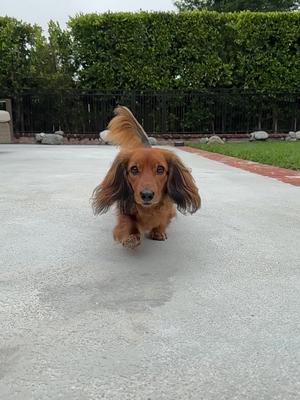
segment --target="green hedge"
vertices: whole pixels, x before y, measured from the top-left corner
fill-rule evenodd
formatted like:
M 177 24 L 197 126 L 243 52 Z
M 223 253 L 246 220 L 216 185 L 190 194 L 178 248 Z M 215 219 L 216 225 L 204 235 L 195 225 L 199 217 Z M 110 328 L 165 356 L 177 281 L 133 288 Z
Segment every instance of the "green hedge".
M 178 13 L 117 13 L 80 15 L 70 19 L 68 30 L 62 31 L 56 23 L 50 22 L 48 38 L 43 37 L 40 27 L 24 23 L 8 17 L 0 17 L 0 92 L 10 94 L 17 93 L 25 89 L 35 91 L 44 89 L 51 90 L 71 88 L 105 90 L 163 90 L 180 89 L 184 91 L 217 88 L 237 88 L 268 92 L 273 91 L 299 91 L 300 73 L 300 12 L 282 13 L 278 12 L 266 13 L 243 12 L 239 13 L 222 13 L 201 11 Z
M 231 16 L 232 24 L 236 32 L 235 37 L 235 51 L 237 64 L 234 69 L 234 82 L 237 87 L 243 87 L 260 90 L 269 91 L 275 90 L 288 91 L 299 90 L 300 74 L 300 13 L 275 13 L 254 13 L 248 12 L 246 13 L 234 14 Z
M 117 13 L 80 15 L 70 20 L 69 25 L 73 39 L 74 55 L 77 64 L 80 87 L 88 89 L 142 89 L 162 90 L 169 89 L 200 89 L 206 87 L 231 87 L 253 89 L 260 91 L 280 90 L 285 91 L 293 91 L 299 89 L 300 75 L 300 13 L 285 12 L 259 13 L 246 12 L 236 13 L 220 13 L 204 11 L 200 12 L 166 13 Z

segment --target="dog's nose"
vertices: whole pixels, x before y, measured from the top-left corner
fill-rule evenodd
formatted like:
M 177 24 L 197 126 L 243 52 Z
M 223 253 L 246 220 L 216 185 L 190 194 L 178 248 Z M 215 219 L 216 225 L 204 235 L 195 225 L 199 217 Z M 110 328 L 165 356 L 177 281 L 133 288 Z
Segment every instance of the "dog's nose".
M 154 195 L 154 192 L 149 190 L 144 190 L 140 192 L 140 195 L 143 201 L 145 202 L 149 202 L 153 199 Z

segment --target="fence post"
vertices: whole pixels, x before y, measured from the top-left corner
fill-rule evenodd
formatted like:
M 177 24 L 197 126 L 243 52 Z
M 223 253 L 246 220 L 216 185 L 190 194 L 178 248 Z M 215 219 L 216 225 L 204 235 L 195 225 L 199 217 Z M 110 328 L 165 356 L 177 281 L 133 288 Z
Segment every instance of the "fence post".
M 135 91 L 131 91 L 131 111 L 134 113 L 136 113 L 136 93 Z
M 167 131 L 167 118 L 166 101 L 166 93 L 163 93 L 162 96 L 162 128 L 163 132 L 161 133 L 166 133 Z
M 294 131 L 297 131 L 297 98 L 295 95 L 294 102 Z

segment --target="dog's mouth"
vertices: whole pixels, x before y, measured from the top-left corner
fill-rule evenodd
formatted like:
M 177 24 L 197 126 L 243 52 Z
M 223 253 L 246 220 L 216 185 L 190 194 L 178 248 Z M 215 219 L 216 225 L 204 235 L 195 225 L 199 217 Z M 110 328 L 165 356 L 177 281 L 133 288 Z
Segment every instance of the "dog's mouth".
M 148 208 L 146 207 L 151 207 L 153 204 L 153 202 L 142 202 L 141 204 L 142 206 Z
M 158 202 L 156 201 L 151 200 L 153 201 L 136 201 L 136 203 L 140 206 L 144 208 L 149 208 L 154 206 L 158 204 Z

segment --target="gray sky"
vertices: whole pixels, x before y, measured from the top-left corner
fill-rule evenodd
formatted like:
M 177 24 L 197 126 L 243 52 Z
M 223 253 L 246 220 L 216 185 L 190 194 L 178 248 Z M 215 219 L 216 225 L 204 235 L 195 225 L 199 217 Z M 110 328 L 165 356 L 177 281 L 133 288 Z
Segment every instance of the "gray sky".
M 40 24 L 45 30 L 47 27 L 47 22 L 51 19 L 58 21 L 64 27 L 69 17 L 81 12 L 85 13 L 92 12 L 121 11 L 140 11 L 138 10 L 161 11 L 174 10 L 173 1 L 171 0 L 97 0 L 0 0 L 0 16 L 8 15 L 27 22 Z

